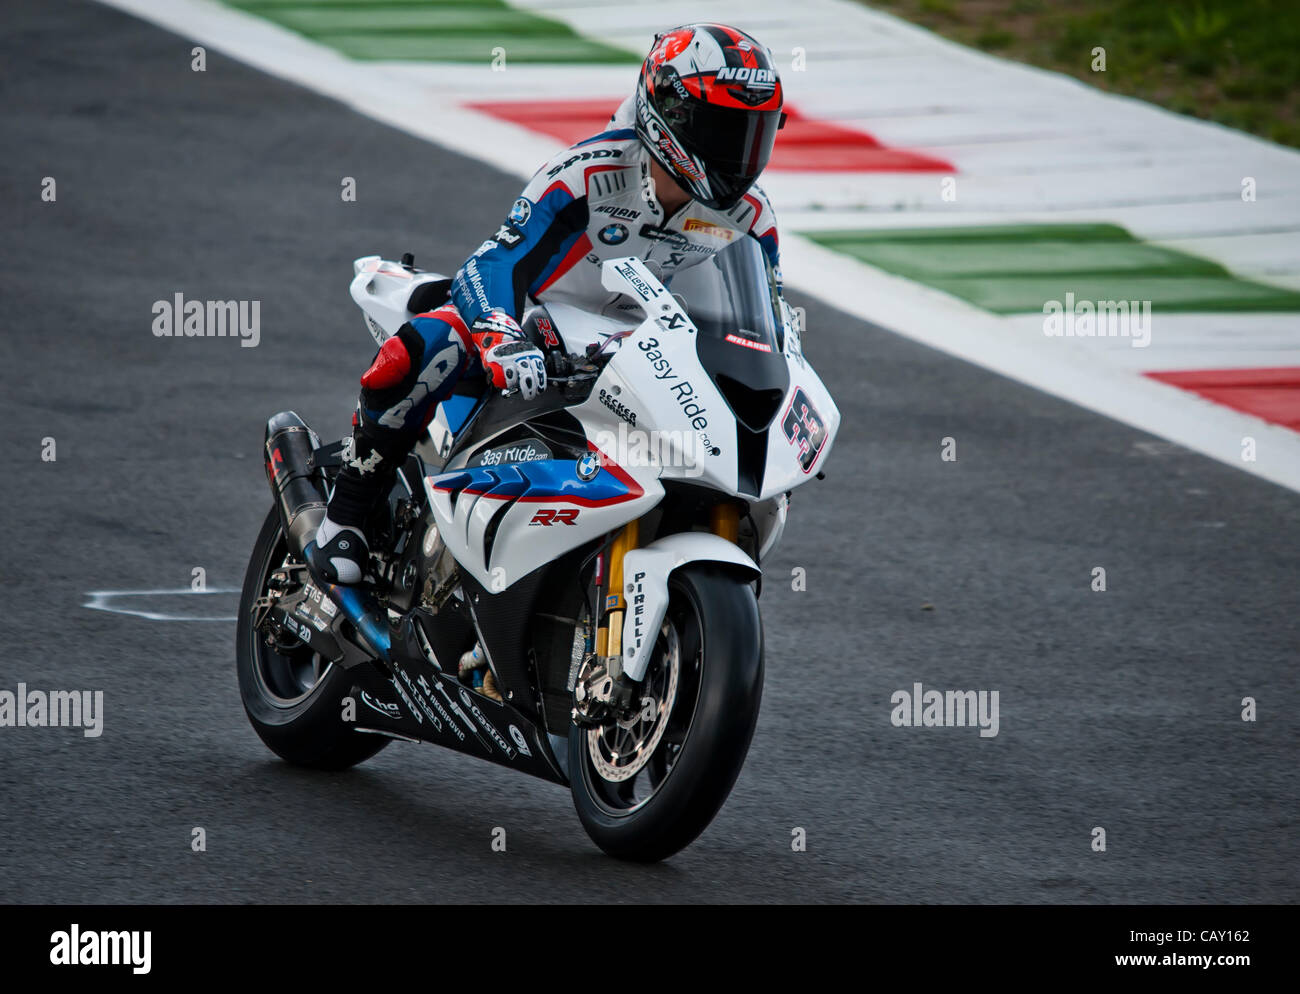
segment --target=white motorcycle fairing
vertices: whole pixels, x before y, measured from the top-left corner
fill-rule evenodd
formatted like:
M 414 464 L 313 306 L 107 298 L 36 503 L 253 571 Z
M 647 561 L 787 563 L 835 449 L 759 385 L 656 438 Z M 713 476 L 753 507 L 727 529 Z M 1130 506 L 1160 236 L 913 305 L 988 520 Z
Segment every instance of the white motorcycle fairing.
M 612 463 L 595 467 L 595 474 L 589 481 L 578 478 L 575 459 L 550 459 L 461 470 L 425 477 L 425 486 L 438 532 L 457 563 L 491 593 L 500 593 L 539 567 L 578 546 L 644 515 L 662 499 L 663 487 L 653 475 L 631 473 Z
M 584 400 L 565 409 L 581 424 L 590 452 L 584 459 L 558 458 L 466 467 L 465 461 L 494 444 L 494 435 L 451 457 L 457 469 L 424 477 L 425 489 L 438 532 L 454 559 L 486 590 L 498 594 L 552 560 L 645 515 L 664 499 L 664 482 L 680 481 L 750 502 L 760 560 L 777 544 L 785 526 L 790 490 L 807 481 L 828 457 L 841 417 L 829 393 L 801 354 L 799 330 L 788 307 L 780 307 L 781 356 L 789 373 L 788 388 L 769 427 L 761 493 L 739 493 L 738 420 L 696 353 L 698 330 L 682 304 L 639 259 L 628 257 L 604 262 L 601 282 L 638 304 L 645 318 L 632 328 L 557 310 L 568 353 L 582 354 L 570 338 L 597 343 L 614 334 L 613 352 Z M 623 668 L 635 680 L 644 675 L 667 604 L 669 575 L 688 562 L 724 562 L 757 579 L 761 568 L 738 546 L 707 531 L 668 535 L 625 555 L 624 570 L 628 608 L 623 621 Z M 371 257 L 357 260 L 352 292 L 378 342 L 395 332 L 411 315 L 406 306 L 415 285 L 441 278 Z M 656 437 L 646 459 L 625 443 L 635 433 Z M 446 456 L 451 438 L 439 415 L 430 429 Z
M 644 678 L 658 633 L 668 607 L 668 579 L 672 572 L 689 563 L 705 561 L 724 563 L 740 568 L 751 581 L 762 575 L 759 567 L 734 543 L 708 532 L 687 532 L 666 536 L 626 554 L 623 563 L 627 607 L 623 623 L 623 671 L 631 680 L 639 681 Z
M 367 329 L 379 347 L 415 314 L 407 308 L 416 289 L 426 284 L 447 280 L 442 274 L 416 270 L 377 256 L 368 256 L 353 260 L 354 276 L 349 289 L 351 297 L 365 316 Z

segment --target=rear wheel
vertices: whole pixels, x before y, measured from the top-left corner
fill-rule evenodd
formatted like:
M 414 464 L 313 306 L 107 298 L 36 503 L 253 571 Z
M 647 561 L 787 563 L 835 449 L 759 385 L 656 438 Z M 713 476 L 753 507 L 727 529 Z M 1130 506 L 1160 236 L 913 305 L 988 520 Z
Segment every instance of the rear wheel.
M 608 855 L 645 863 L 665 859 L 691 843 L 707 826 L 724 803 L 743 764 L 757 719 L 763 682 L 763 646 L 757 601 L 749 584 L 735 573 L 708 564 L 680 568 L 669 578 L 669 604 L 645 678 L 640 710 L 634 719 L 592 729 L 570 728 L 569 765 L 575 807 L 589 835 Z
M 240 601 L 237 636 L 237 667 L 242 701 L 252 726 L 264 743 L 282 758 L 297 765 L 320 769 L 344 769 L 368 759 L 390 742 L 385 736 L 357 733 L 351 723 L 343 720 L 344 698 L 352 694 L 352 683 L 345 671 L 323 659 L 308 646 L 293 639 L 268 643 L 266 635 L 254 626 L 255 602 L 269 593 L 268 580 L 287 563 L 288 549 L 277 511 L 273 507 L 260 532 L 247 570 Z

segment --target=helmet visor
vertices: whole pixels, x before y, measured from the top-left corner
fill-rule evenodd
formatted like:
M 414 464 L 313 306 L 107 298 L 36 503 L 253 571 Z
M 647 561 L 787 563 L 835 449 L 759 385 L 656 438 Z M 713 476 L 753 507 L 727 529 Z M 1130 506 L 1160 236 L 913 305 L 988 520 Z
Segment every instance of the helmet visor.
M 705 164 L 706 174 L 713 197 L 705 203 L 718 209 L 727 209 L 737 203 L 768 164 L 781 118 L 780 109 L 761 111 L 719 106 L 696 100 L 678 101 L 664 112 L 665 119 L 688 152 Z

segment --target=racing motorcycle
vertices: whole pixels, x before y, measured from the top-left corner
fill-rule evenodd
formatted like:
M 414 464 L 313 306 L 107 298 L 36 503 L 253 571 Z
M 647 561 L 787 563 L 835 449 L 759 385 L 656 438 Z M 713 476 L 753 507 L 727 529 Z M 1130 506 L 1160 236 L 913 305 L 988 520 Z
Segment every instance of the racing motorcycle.
M 601 283 L 622 302 L 597 315 L 558 302 L 529 311 L 522 326 L 547 357 L 548 388 L 530 401 L 465 383 L 443 404 L 369 521 L 370 571 L 359 586 L 335 586 L 313 571 L 307 555 L 341 464 L 342 441 L 326 444 L 293 412 L 277 413 L 265 425 L 265 466 L 274 501 L 250 558 L 238 611 L 237 664 L 242 700 L 255 732 L 281 758 L 306 767 L 341 769 L 363 761 L 395 739 L 443 745 L 570 788 L 584 829 L 606 854 L 635 861 L 663 860 L 693 842 L 719 811 L 740 772 L 757 720 L 764 676 L 760 565 L 782 536 L 792 490 L 821 474 L 839 425 L 839 410 L 801 351 L 801 320 L 780 294 L 774 272 L 753 238 L 742 238 L 706 261 L 675 273 L 667 288 L 652 265 L 631 257 L 604 261 Z M 355 260 L 351 293 L 379 345 L 411 317 L 446 302 L 451 280 L 416 268 L 409 253 L 399 263 L 372 256 Z

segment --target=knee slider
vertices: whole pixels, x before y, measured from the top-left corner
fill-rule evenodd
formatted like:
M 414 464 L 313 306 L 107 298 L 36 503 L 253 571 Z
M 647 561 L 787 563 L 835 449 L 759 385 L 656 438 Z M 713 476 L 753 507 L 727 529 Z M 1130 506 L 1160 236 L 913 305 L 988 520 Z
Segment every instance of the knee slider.
M 404 324 L 395 335 L 384 342 L 371 366 L 361 377 L 361 398 L 363 407 L 373 410 L 382 410 L 393 406 L 411 392 L 421 372 L 424 349 L 423 339 L 408 322 Z

